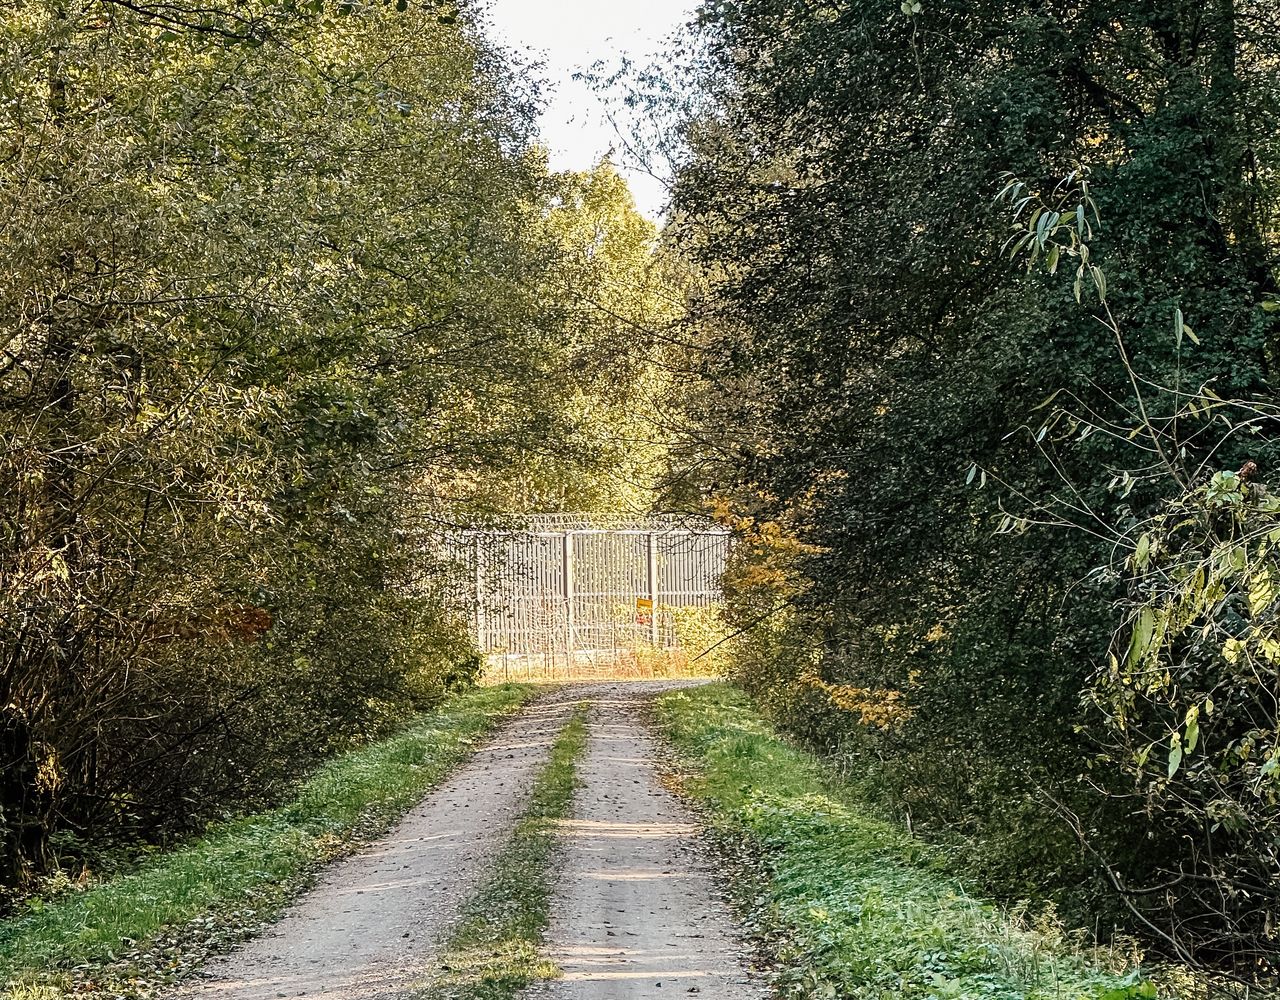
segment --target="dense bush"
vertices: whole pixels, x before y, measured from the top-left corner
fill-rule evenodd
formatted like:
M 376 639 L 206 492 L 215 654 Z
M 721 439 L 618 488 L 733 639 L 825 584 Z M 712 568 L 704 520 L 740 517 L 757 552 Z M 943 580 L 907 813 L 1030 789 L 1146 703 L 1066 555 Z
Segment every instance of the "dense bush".
M 1254 976 L 1259 952 L 1275 954 L 1276 890 L 1254 893 L 1247 928 L 1222 911 L 1202 924 L 1193 881 L 1215 875 L 1195 862 L 1187 824 L 1201 823 L 1201 843 L 1233 843 L 1199 805 L 1189 813 L 1158 797 L 1137 808 L 1128 767 L 1098 758 L 1114 740 L 1091 695 L 1133 598 L 1121 572 L 1134 527 L 1203 483 L 1165 474 L 1151 432 L 1174 434 L 1176 463 L 1203 476 L 1253 461 L 1268 469 L 1280 428 L 1268 417 L 1249 434 L 1215 434 L 1174 418 L 1179 390 L 1245 400 L 1269 397 L 1278 326 L 1260 305 L 1275 286 L 1276 16 L 1272 3 L 1038 4 L 864 0 L 835 5 L 738 0 L 703 5 L 696 70 L 708 105 L 689 121 L 690 158 L 677 180 L 675 238 L 704 280 L 690 323 L 701 340 L 686 457 L 747 539 L 734 606 L 743 637 L 740 677 L 781 720 L 844 758 L 863 783 L 921 829 L 974 836 L 990 879 L 1010 895 L 1051 894 L 1082 924 L 1137 926 L 1162 947 Z M 1089 171 L 1088 263 L 1079 300 L 1062 250 L 1025 273 L 1002 251 L 1025 252 L 1025 233 L 1080 221 L 1053 215 L 1060 179 L 1082 162 Z M 1009 235 L 1008 171 L 1025 179 L 1015 241 Z M 1170 887 L 1161 873 L 1196 870 Z
M 584 493 L 614 461 L 584 399 L 612 405 L 613 346 L 651 303 L 651 234 L 607 165 L 587 176 L 550 176 L 531 138 L 532 96 L 480 37 L 475 11 L 437 4 L 274 0 L 156 3 L 89 2 L 12 4 L 0 20 L 0 800 L 0 885 L 21 884 L 53 860 L 51 848 L 109 835 L 161 837 L 195 828 L 225 805 L 274 795 L 279 783 L 328 752 L 361 741 L 475 673 L 476 662 L 429 552 L 431 532 L 470 509 Z M 630 267 L 627 293 L 591 308 Z
M 1149 864 L 1160 876 L 1155 888 L 1125 884 L 1122 872 L 1110 870 L 1141 920 L 1166 909 L 1174 914 L 1173 930 L 1153 921 L 1152 928 L 1182 953 L 1193 943 L 1203 951 L 1230 955 L 1238 964 L 1273 969 L 1276 955 L 1276 888 L 1280 881 L 1280 714 L 1275 685 L 1280 661 L 1276 613 L 1280 501 L 1235 472 L 1219 472 L 1154 515 L 1135 537 L 1131 556 L 1127 627 L 1119 631 L 1108 665 L 1096 674 L 1089 693 L 1095 716 L 1089 729 L 1102 746 L 1098 767 L 1119 770 L 1129 780 L 1116 791 L 1131 803 L 1131 813 L 1160 829 Z M 1155 895 L 1155 906 L 1141 897 Z

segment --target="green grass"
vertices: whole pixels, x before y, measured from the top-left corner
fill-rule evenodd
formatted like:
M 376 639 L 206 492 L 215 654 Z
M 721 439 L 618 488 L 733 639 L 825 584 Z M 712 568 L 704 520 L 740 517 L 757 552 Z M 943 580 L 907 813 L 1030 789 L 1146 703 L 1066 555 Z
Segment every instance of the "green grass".
M 404 812 L 471 751 L 477 739 L 531 696 L 532 688 L 512 685 L 477 689 L 455 697 L 390 738 L 333 759 L 301 786 L 295 799 L 279 808 L 218 826 L 187 846 L 156 858 L 131 873 L 82 892 L 64 895 L 47 904 L 33 903 L 30 913 L 0 922 L 0 983 L 7 983 L 10 997 L 55 997 L 71 987 L 73 967 L 118 965 L 131 954 L 140 970 L 117 969 L 123 984 L 136 975 L 173 974 L 192 962 L 188 952 L 216 945 L 219 937 L 242 936 L 278 911 L 305 883 L 320 864 L 381 829 Z M 77 979 L 89 978 L 81 967 Z
M 1031 927 L 991 904 L 969 897 L 947 869 L 945 856 L 861 808 L 851 788 L 816 758 L 783 741 L 752 708 L 745 695 L 725 683 L 666 694 L 657 703 L 657 716 L 689 774 L 685 786 L 726 842 L 739 844 L 747 878 L 737 881 L 751 924 L 778 961 L 778 984 L 781 996 L 873 1000 L 1138 1000 L 1155 996 L 1155 988 L 1133 972 L 1103 969 L 1103 955 L 1086 953 L 1075 940 L 1047 921 Z
M 530 806 L 494 864 L 493 871 L 479 890 L 464 904 L 459 921 L 444 944 L 440 976 L 421 991 L 422 1000 L 508 1000 L 530 984 L 559 975 L 556 967 L 539 954 L 550 909 L 552 863 L 556 847 L 556 822 L 567 815 L 577 783 L 576 766 L 586 746 L 586 707 L 581 705 L 556 739 L 548 762 L 535 781 Z

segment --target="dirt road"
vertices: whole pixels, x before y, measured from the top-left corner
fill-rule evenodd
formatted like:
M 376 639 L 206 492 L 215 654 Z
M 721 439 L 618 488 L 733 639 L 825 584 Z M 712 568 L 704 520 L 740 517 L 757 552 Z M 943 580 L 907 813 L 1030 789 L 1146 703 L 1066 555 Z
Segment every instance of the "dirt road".
M 336 865 L 264 935 L 207 965 L 201 977 L 182 987 L 171 1000 L 276 1000 L 280 998 L 379 1000 L 411 997 L 434 969 L 440 940 L 525 808 L 534 777 L 576 702 L 591 701 L 590 736 L 573 817 L 563 824 L 563 855 L 547 952 L 564 969 L 564 977 L 531 993 L 580 1000 L 669 996 L 673 990 L 732 1000 L 765 996 L 764 988 L 746 979 L 742 945 L 695 841 L 696 828 L 677 800 L 659 784 L 653 738 L 644 732 L 641 705 L 670 682 L 574 684 L 543 698 L 510 723 L 450 779 L 411 812 L 393 832 L 363 852 Z
M 646 732 L 641 708 L 653 691 L 635 683 L 604 690 L 593 701 L 587 755 L 579 770 L 582 785 L 576 798 L 574 818 L 564 824 L 564 863 L 553 905 L 548 954 L 562 969 L 563 977 L 530 992 L 559 1000 L 618 1000 L 700 993 L 717 1000 L 744 1000 L 768 995 L 762 984 L 746 976 L 743 947 L 733 919 L 720 897 L 709 863 L 696 840 L 696 826 L 680 802 L 659 783 L 654 738 Z
M 403 820 L 395 830 L 366 850 L 328 869 L 313 889 L 293 906 L 271 930 L 229 955 L 211 961 L 205 966 L 204 977 L 181 989 L 174 1000 L 274 1000 L 285 997 L 338 997 L 355 1000 L 408 996 L 427 971 L 436 942 L 483 873 L 486 862 L 522 813 L 535 773 L 575 704 L 571 693 L 557 693 L 527 709 Z

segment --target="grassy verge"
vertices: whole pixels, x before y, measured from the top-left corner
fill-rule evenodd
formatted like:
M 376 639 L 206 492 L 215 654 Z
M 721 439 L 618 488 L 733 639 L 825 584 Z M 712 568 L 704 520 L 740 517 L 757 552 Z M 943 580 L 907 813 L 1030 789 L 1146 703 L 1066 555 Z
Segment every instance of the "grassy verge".
M 57 997 L 71 989 L 94 985 L 117 993 L 140 992 L 146 983 L 175 976 L 226 941 L 244 937 L 277 912 L 310 878 L 318 866 L 379 831 L 405 811 L 469 753 L 477 739 L 529 697 L 531 689 L 515 685 L 479 689 L 459 695 L 390 738 L 331 760 L 301 787 L 295 799 L 282 807 L 218 826 L 189 846 L 156 858 L 134 872 L 88 890 L 65 895 L 48 904 L 35 903 L 31 913 L 0 922 L 0 979 L 11 997 Z
M 536 981 L 555 977 L 559 971 L 539 953 L 548 918 L 551 892 L 550 876 L 556 837 L 555 822 L 567 815 L 577 782 L 576 767 L 586 745 L 586 707 L 581 705 L 556 739 L 548 762 L 535 781 L 530 806 L 496 861 L 491 875 L 462 909 L 460 920 L 445 943 L 439 979 L 423 988 L 421 1000 L 507 1000 Z
M 657 706 L 658 718 L 690 773 L 686 791 L 704 807 L 715 829 L 740 851 L 750 877 L 738 882 L 754 928 L 777 958 L 782 996 L 874 1000 L 1142 1000 L 1156 997 L 1155 988 L 1132 971 L 1107 968 L 1106 955 L 1086 952 L 1058 927 L 1027 926 L 996 907 L 968 896 L 946 867 L 945 859 L 894 825 L 866 815 L 849 788 L 816 758 L 784 742 L 752 709 L 745 695 L 726 683 L 663 695 Z

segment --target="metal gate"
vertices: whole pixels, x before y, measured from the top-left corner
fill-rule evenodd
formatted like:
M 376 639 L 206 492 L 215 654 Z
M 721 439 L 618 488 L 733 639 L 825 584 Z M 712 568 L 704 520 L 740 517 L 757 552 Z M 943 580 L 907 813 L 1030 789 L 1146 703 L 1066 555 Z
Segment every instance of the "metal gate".
M 722 599 L 721 580 L 730 543 L 730 533 L 708 521 L 684 519 L 603 522 L 566 516 L 545 516 L 529 519 L 522 526 L 463 531 L 452 543 L 456 557 L 464 563 L 474 592 L 471 627 L 477 647 L 492 658 L 547 658 L 571 663 L 615 658 L 630 651 L 672 649 L 679 645 L 678 620 L 684 609 L 717 606 Z

